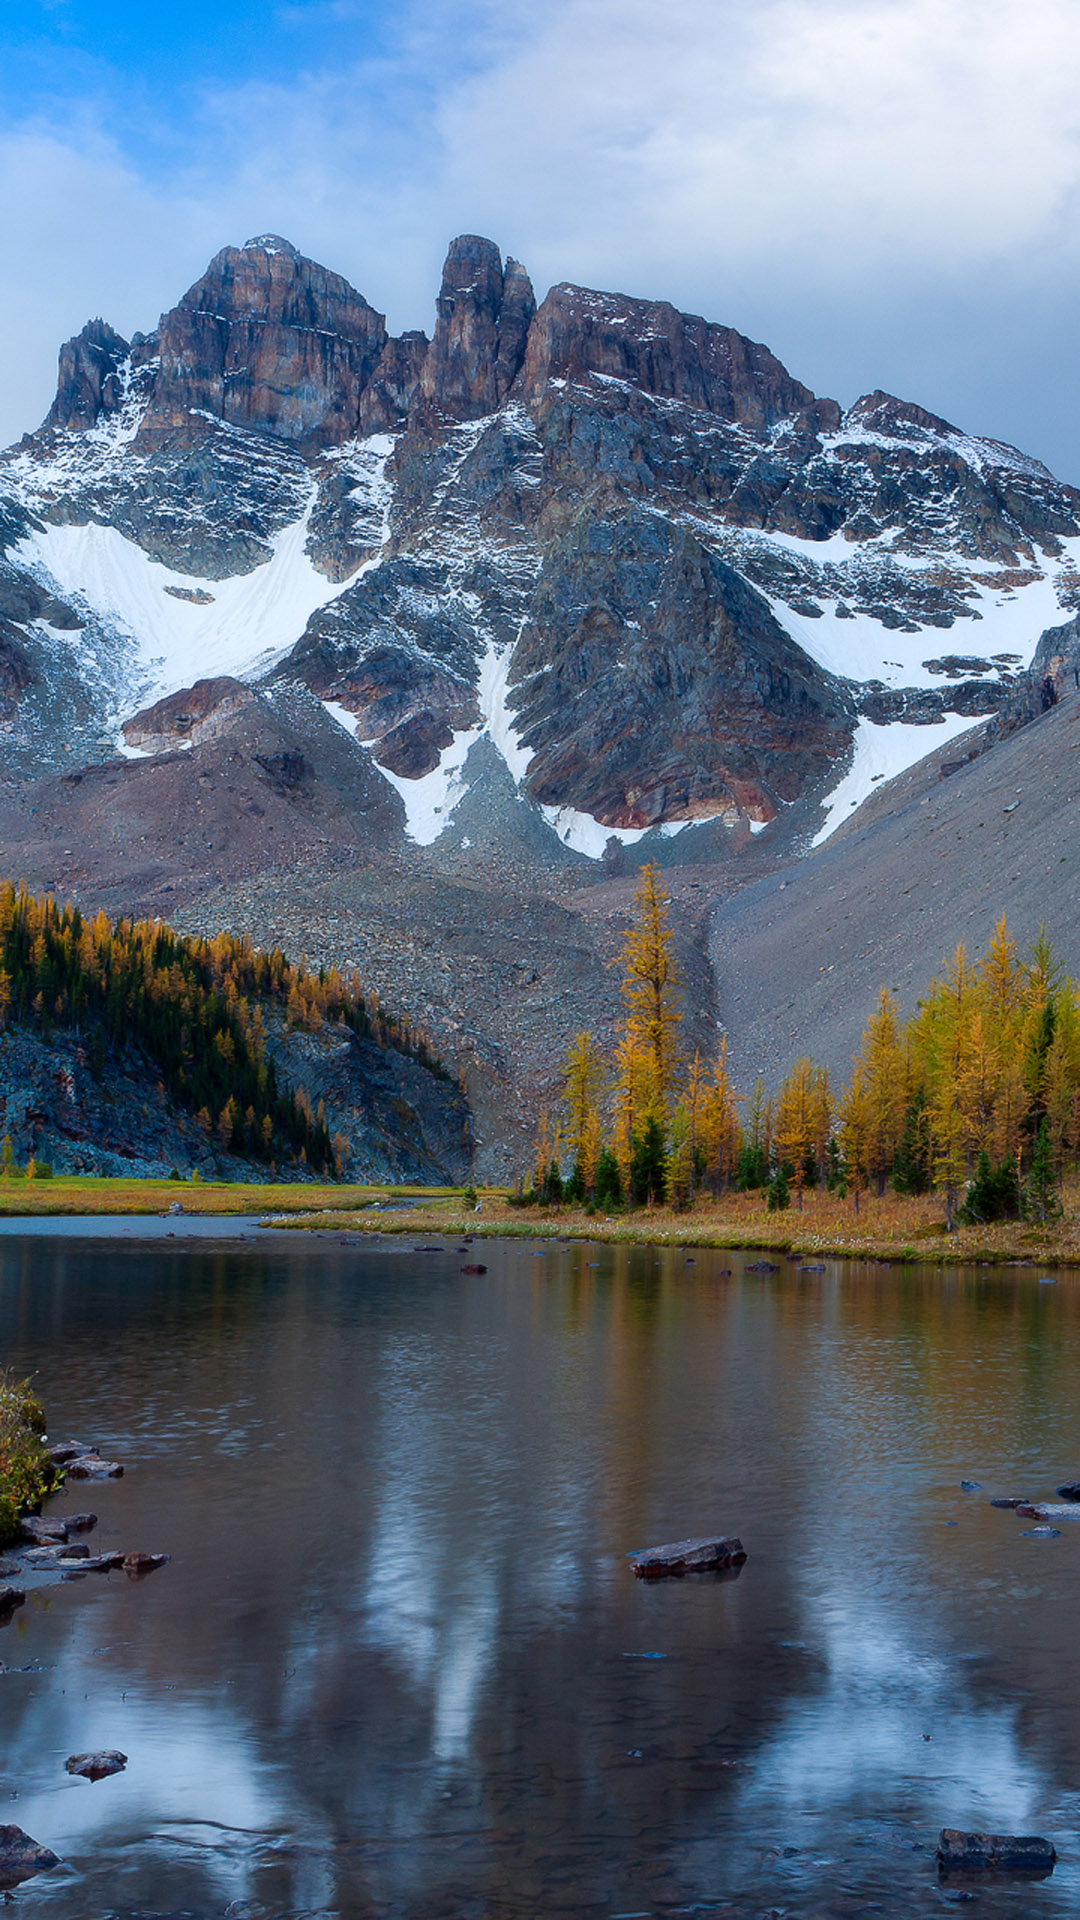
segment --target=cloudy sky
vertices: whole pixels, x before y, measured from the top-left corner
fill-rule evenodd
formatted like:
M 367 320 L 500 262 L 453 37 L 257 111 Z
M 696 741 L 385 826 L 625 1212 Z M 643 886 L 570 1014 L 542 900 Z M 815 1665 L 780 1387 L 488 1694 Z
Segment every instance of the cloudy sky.
M 1 441 L 37 424 L 51 398 L 58 342 L 98 312 L 124 332 L 151 327 L 221 245 L 275 230 L 350 278 L 397 328 L 430 325 L 441 259 L 452 233 L 485 232 L 528 265 L 540 294 L 557 278 L 666 298 L 767 341 L 800 379 L 846 403 L 878 385 L 915 399 L 967 427 L 1016 442 L 1080 485 L 1080 405 L 1073 347 L 1080 282 L 1080 46 L 1075 0 L 724 0 L 192 0 L 163 9 L 130 0 L 21 0 L 0 10 Z

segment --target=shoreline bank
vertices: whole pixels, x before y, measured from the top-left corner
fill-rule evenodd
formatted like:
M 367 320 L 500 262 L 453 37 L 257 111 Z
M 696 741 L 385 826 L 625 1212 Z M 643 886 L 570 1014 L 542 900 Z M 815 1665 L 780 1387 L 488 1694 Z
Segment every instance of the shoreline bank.
M 271 1214 L 260 1225 L 286 1231 L 437 1235 L 456 1240 L 491 1238 L 663 1246 L 754 1252 L 807 1260 L 838 1259 L 901 1265 L 978 1265 L 1080 1268 L 1080 1231 L 1056 1244 L 1053 1229 L 1033 1229 L 1018 1223 L 1011 1233 L 1004 1227 L 962 1229 L 921 1242 L 902 1242 L 875 1234 L 839 1235 L 818 1230 L 799 1231 L 772 1225 L 772 1215 L 745 1225 L 656 1210 L 629 1217 L 604 1219 L 564 1210 L 524 1218 L 510 1210 L 488 1219 L 471 1212 L 449 1215 L 418 1208 L 405 1217 L 330 1210 L 301 1217 Z
M 752 1251 L 803 1260 L 836 1259 L 942 1266 L 991 1265 L 1080 1269 L 1080 1190 L 1067 1192 L 1063 1218 L 1045 1226 L 1020 1221 L 944 1230 L 939 1199 L 864 1195 L 858 1216 L 850 1204 L 822 1194 L 807 1195 L 804 1211 L 767 1212 L 761 1193 L 741 1193 L 700 1200 L 689 1212 L 653 1207 L 608 1216 L 566 1206 L 541 1211 L 510 1206 L 505 1189 L 486 1189 L 478 1211 L 463 1202 L 463 1189 L 311 1184 L 202 1183 L 84 1178 L 38 1182 L 0 1181 L 0 1238 L 27 1232 L 84 1232 L 93 1237 L 143 1232 L 165 1237 L 203 1236 L 217 1232 L 230 1238 L 266 1230 L 425 1236 L 451 1240 L 496 1238 L 712 1248 L 717 1251 Z

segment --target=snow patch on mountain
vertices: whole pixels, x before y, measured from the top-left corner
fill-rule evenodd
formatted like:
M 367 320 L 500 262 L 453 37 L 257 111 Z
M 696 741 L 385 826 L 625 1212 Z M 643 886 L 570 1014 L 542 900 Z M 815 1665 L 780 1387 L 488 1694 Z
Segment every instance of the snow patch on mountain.
M 689 826 L 702 823 L 683 820 L 664 823 L 658 827 L 636 829 L 607 826 L 588 814 L 569 807 L 544 806 L 539 807 L 542 816 L 563 844 L 572 850 L 594 860 L 602 859 L 609 840 L 614 839 L 624 846 L 634 846 L 650 833 L 657 833 L 664 839 L 673 837 Z
M 526 775 L 533 756 L 531 750 L 521 745 L 507 697 L 510 666 L 514 649 L 510 647 L 499 648 L 490 640 L 479 667 L 478 695 L 485 730 L 507 766 L 516 786 L 520 787 Z
M 811 844 L 814 848 L 821 844 L 869 797 L 875 787 L 897 776 L 955 738 L 981 724 L 981 720 L 950 712 L 938 723 L 920 725 L 898 722 L 883 726 L 865 718 L 858 720 L 854 742 L 854 757 L 847 771 L 825 799 L 826 818 Z
M 823 601 L 819 618 L 800 613 L 786 599 L 757 586 L 780 625 L 809 657 L 832 674 L 863 684 L 874 679 L 891 688 L 940 688 L 943 675 L 928 668 L 925 662 L 954 652 L 987 660 L 986 680 L 1002 678 L 993 656 L 1012 654 L 1015 668 L 1029 665 L 1042 631 L 1071 616 L 1080 565 L 1080 537 L 1061 539 L 1061 556 L 1045 562 L 1040 576 L 1020 584 L 1015 570 L 974 568 L 969 557 L 948 551 L 914 557 L 871 542 L 856 550 L 839 535 L 819 544 L 783 534 L 754 532 L 724 539 L 725 557 L 734 558 L 733 548 L 773 551 L 811 563 L 804 590 Z M 817 571 L 826 565 L 843 566 L 851 578 L 840 583 L 850 599 L 874 596 L 873 561 L 880 563 L 879 598 L 890 604 L 889 573 L 953 572 L 971 620 L 958 620 L 948 628 L 922 623 L 912 632 L 886 627 L 872 613 L 850 609 L 837 595 L 837 581 Z
M 313 613 L 345 590 L 316 571 L 305 549 L 314 491 L 304 514 L 274 537 L 270 559 L 250 572 L 219 580 L 182 574 L 154 560 L 116 528 L 99 524 L 46 526 L 27 535 L 10 554 L 52 592 L 125 641 L 130 663 L 127 685 L 117 693 L 143 700 L 160 697 L 202 677 L 230 674 L 245 679 L 266 671 L 297 642 Z M 80 634 L 66 634 L 63 641 L 78 654 L 84 643 Z
M 431 845 L 448 826 L 454 811 L 470 787 L 463 772 L 471 746 L 482 736 L 483 727 L 455 731 L 453 742 L 441 753 L 438 766 L 419 778 L 405 778 L 389 769 L 372 756 L 372 764 L 395 789 L 402 801 L 406 814 L 405 830 L 408 838 L 421 847 Z M 360 745 L 357 716 L 339 702 L 325 698 L 321 703 L 329 714 Z

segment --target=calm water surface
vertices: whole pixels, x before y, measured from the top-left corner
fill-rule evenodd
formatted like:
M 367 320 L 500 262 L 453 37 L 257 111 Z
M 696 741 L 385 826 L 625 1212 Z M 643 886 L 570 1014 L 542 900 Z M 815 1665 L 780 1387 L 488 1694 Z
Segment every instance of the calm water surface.
M 247 1238 L 0 1233 L 0 1357 L 37 1376 L 54 1435 L 72 1431 L 128 1463 L 123 1481 L 60 1496 L 56 1511 L 92 1504 L 102 1519 L 93 1544 L 172 1553 L 172 1565 L 135 1585 L 119 1574 L 37 1586 L 0 1639 L 0 1812 L 61 1854 L 64 1867 L 19 1891 L 18 1908 L 43 1920 L 94 1920 L 103 1915 L 510 1917 L 537 1915 L 781 1914 L 797 1920 L 946 1913 L 957 1890 L 938 1886 L 932 1852 L 942 1824 L 1050 1834 L 1062 1856 L 1049 1882 L 978 1889 L 976 1915 L 1062 1916 L 1080 1911 L 1080 1524 L 1047 1541 L 987 1503 L 993 1493 L 1045 1496 L 1080 1471 L 1080 1279 L 831 1266 L 824 1274 L 751 1274 L 750 1256 L 485 1243 L 486 1275 L 463 1277 L 461 1252 L 267 1235 Z M 643 1585 L 626 1568 L 627 1550 L 714 1527 L 741 1532 L 750 1557 L 740 1576 Z M 64 1775 L 67 1755 L 102 1745 L 130 1755 L 127 1773 L 92 1786 Z

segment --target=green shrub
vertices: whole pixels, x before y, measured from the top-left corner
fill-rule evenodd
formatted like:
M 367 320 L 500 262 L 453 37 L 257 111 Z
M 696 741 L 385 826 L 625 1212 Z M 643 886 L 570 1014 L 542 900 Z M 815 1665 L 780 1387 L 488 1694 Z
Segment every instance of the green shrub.
M 27 1381 L 16 1382 L 7 1373 L 0 1373 L 0 1548 L 15 1539 L 20 1515 L 39 1505 L 41 1498 L 56 1485 L 57 1473 L 48 1456 L 44 1440 L 45 1420 L 43 1410 L 32 1394 Z

